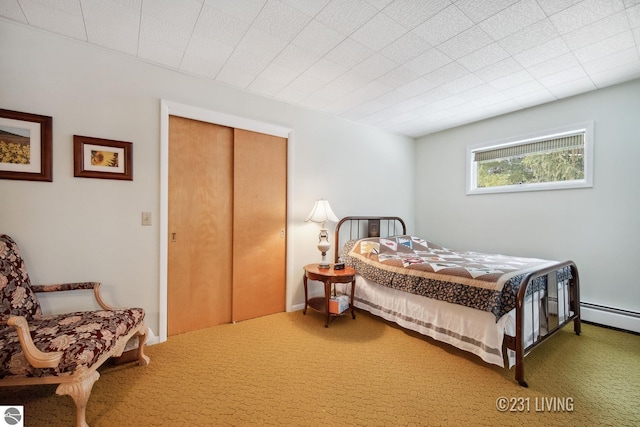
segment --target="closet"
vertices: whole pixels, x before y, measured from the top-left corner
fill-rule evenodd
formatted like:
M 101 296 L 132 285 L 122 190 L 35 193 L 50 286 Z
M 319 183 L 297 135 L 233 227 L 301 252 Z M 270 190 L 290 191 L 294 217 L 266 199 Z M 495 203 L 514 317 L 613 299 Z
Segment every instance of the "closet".
M 169 116 L 169 162 L 167 306 L 168 336 L 221 324 L 249 319 L 285 310 L 286 214 L 287 140 L 283 138 L 199 121 L 176 116 Z

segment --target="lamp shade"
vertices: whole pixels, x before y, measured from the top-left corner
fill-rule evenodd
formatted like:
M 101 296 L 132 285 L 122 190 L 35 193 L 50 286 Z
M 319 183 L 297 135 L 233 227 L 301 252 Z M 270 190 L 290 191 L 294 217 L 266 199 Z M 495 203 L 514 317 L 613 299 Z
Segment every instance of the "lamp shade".
M 337 222 L 339 220 L 332 210 L 328 201 L 323 199 L 319 199 L 321 200 L 316 200 L 313 208 L 310 213 L 305 220 L 306 222 L 310 221 L 323 224 L 328 221 Z

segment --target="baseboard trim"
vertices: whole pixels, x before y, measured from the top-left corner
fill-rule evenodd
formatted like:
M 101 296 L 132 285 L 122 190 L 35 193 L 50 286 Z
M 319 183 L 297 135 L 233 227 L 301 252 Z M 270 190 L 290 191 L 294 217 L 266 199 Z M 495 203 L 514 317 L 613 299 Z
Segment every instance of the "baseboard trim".
M 640 313 L 627 310 L 604 306 L 587 302 L 581 302 L 581 317 L 584 321 L 623 330 L 640 333 Z
M 292 305 L 290 312 L 299 311 L 304 309 L 305 304 L 303 303 L 299 304 Z

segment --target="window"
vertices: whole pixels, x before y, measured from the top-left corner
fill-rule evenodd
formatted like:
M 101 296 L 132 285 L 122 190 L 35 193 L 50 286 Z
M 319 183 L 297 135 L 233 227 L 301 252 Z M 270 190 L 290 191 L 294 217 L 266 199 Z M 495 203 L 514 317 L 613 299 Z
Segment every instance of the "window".
M 467 194 L 474 194 L 592 187 L 593 141 L 593 122 L 589 122 L 547 131 L 512 139 L 491 142 L 467 147 Z

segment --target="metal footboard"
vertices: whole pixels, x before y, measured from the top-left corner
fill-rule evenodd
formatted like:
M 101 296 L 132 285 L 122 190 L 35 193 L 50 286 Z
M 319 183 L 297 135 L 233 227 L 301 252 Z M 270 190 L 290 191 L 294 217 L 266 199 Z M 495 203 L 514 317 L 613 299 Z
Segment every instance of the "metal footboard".
M 578 336 L 581 332 L 579 282 L 578 269 L 573 261 L 565 261 L 546 268 L 528 273 L 523 279 L 518 292 L 516 310 L 516 337 L 505 335 L 505 343 L 507 348 L 516 351 L 515 379 L 522 386 L 527 387 L 528 385 L 524 378 L 524 358 L 532 349 L 557 332 L 570 322 L 574 322 L 574 331 Z M 542 287 L 534 286 L 535 280 L 546 276 L 546 286 Z M 529 320 L 531 327 L 530 331 L 525 327 Z M 564 274 L 568 270 L 571 274 Z

